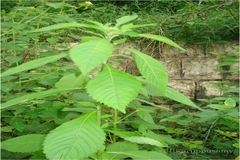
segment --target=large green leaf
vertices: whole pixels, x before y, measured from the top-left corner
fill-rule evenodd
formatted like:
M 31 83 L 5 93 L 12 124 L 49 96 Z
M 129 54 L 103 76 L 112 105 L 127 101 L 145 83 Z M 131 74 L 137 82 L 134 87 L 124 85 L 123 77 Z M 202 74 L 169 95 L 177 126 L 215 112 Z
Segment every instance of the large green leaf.
M 122 152 L 133 151 L 137 151 L 138 149 L 138 145 L 134 143 L 128 142 L 118 142 L 116 143 L 110 144 L 106 149 L 107 153 L 109 153 L 110 157 L 109 156 L 109 160 L 114 160 L 127 158 L 128 156 L 129 155 L 121 154 Z
M 100 73 L 100 74 L 95 77 L 91 80 L 89 82 L 87 85 L 87 90 L 90 95 L 91 96 L 98 101 L 107 105 L 110 107 L 117 109 L 125 113 L 125 109 L 128 103 L 129 103 L 136 97 L 141 86 L 141 84 L 137 79 L 130 75 L 120 71 L 114 68 L 109 65 L 104 65 L 103 69 Z
M 56 94 L 62 92 L 69 92 L 69 91 L 81 89 L 82 88 L 64 88 L 62 89 L 52 89 L 47 91 L 43 91 L 41 92 L 28 94 L 14 99 L 12 99 L 2 104 L 1 103 L 1 107 L 0 109 L 3 109 L 20 103 L 23 103 L 36 98 L 38 99 L 50 96 L 54 94 Z
M 67 56 L 68 54 L 64 53 L 66 54 L 60 54 L 52 56 L 47 57 L 34 60 L 33 60 L 29 62 L 27 62 L 16 67 L 10 69 L 2 73 L 1 76 L 2 77 L 14 74 L 20 72 L 27 70 L 28 70 L 39 67 L 50 62 L 53 62 L 59 59 Z
M 121 25 L 131 21 L 137 18 L 138 16 L 138 15 L 134 13 L 133 15 L 129 16 L 124 16 L 116 20 L 117 24 L 116 22 L 115 28 L 116 27 L 122 26 Z
M 70 51 L 70 56 L 80 69 L 83 74 L 84 75 L 85 75 L 102 63 L 105 61 L 107 61 L 113 49 L 113 45 L 106 39 L 103 39 L 99 38 L 97 39 L 91 40 L 73 47 Z
M 30 135 L 26 135 L 10 139 L 7 140 L 1 143 L 1 148 L 12 152 L 17 152 L 28 153 L 37 151 L 42 150 L 42 146 L 44 139 L 46 135 L 38 134 L 28 134 Z
M 66 75 L 61 78 L 57 83 L 55 83 L 56 88 L 60 88 L 58 89 L 63 88 L 63 89 L 66 88 L 73 88 L 78 87 L 82 85 L 86 77 L 80 74 L 80 75 L 75 73 L 71 73 L 71 74 Z
M 46 155 L 48 159 L 64 159 L 62 160 L 69 159 L 69 160 L 76 159 L 80 159 L 85 158 L 91 155 L 101 148 L 104 142 L 105 138 L 105 134 L 104 132 L 99 125 L 96 119 L 96 111 L 94 111 L 79 117 L 73 120 L 65 123 L 50 132 L 47 136 L 45 141 L 44 142 L 44 152 Z
M 154 86 L 163 94 L 164 94 L 168 83 L 168 75 L 163 65 L 155 59 L 143 53 L 133 49 L 127 49 L 129 50 L 135 54 L 136 58 L 136 63 L 138 68 L 140 72 L 143 76 L 150 84 Z
M 145 34 L 139 34 L 139 37 L 142 37 L 151 39 L 166 43 L 167 44 L 168 44 L 177 48 L 185 51 L 185 49 L 184 49 L 177 44 L 171 40 L 165 37 L 159 35 Z
M 192 107 L 198 109 L 202 111 L 203 109 L 200 108 L 196 105 L 188 98 L 179 92 L 173 89 L 174 88 L 167 87 L 166 91 L 164 96 L 165 96 L 171 99 L 181 103 Z

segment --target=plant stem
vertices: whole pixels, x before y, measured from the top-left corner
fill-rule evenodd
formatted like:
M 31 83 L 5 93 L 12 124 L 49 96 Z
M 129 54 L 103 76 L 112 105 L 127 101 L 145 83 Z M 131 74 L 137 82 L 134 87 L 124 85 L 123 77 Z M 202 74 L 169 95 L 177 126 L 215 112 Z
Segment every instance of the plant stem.
M 114 117 L 113 130 L 115 132 L 117 129 L 117 124 L 118 116 L 118 112 L 115 108 L 114 111 Z M 116 134 L 114 132 L 113 136 L 113 143 L 117 142 L 116 141 Z
M 100 126 L 101 126 L 101 106 L 99 105 L 97 105 L 97 120 Z M 100 160 L 102 159 L 102 151 L 100 148 L 97 152 L 97 159 Z

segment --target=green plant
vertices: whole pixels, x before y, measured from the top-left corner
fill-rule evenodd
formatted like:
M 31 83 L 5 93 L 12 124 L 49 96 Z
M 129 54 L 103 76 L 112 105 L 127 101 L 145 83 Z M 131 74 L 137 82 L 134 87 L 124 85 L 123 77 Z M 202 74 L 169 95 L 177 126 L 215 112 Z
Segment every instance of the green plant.
M 48 56 L 30 61 L 9 69 L 0 75 L 7 80 L 11 75 L 15 75 L 20 72 L 31 70 L 49 63 L 55 62 L 62 58 L 71 59 L 81 71 L 76 70 L 68 74 L 64 74 L 58 82 L 53 82 L 54 88 L 42 91 L 40 87 L 32 93 L 8 100 L 2 104 L 1 109 L 6 112 L 9 109 L 15 110 L 16 115 L 25 111 L 31 112 L 27 118 L 40 114 L 43 119 L 47 117 L 55 117 L 50 120 L 61 125 L 54 129 L 48 128 L 47 134 L 31 134 L 20 136 L 2 142 L 2 148 L 12 152 L 31 153 L 36 157 L 42 149 L 48 159 L 79 159 L 83 158 L 104 159 L 123 159 L 129 157 L 133 159 L 157 159 L 160 157 L 164 159 L 172 159 L 166 155 L 166 153 L 163 148 L 171 144 L 180 143 L 168 137 L 167 142 L 163 136 L 153 132 L 154 129 L 162 129 L 162 126 L 156 124 L 153 118 L 149 113 L 155 110 L 154 107 L 165 109 L 165 108 L 149 102 L 145 100 L 150 95 L 157 95 L 169 98 L 196 109 L 202 110 L 182 94 L 167 86 L 168 82 L 168 76 L 166 71 L 162 65 L 155 59 L 141 52 L 131 48 L 122 48 L 118 46 L 126 41 L 126 37 L 139 38 L 146 38 L 166 43 L 183 50 L 185 50 L 168 38 L 157 35 L 147 34 L 140 34 L 132 29 L 156 25 L 152 24 L 135 25 L 130 22 L 138 17 L 136 14 L 129 16 L 125 16 L 117 19 L 115 24 L 108 23 L 104 25 L 98 22 L 84 19 L 85 23 L 62 23 L 34 30 L 28 33 L 45 32 L 61 29 L 77 28 L 93 36 L 82 36 L 82 42 L 71 48 L 69 53 L 64 53 Z M 124 57 L 135 61 L 138 68 L 142 76 L 136 77 L 119 70 L 114 67 L 116 57 Z M 42 103 L 38 101 L 54 94 L 62 96 L 71 97 L 70 101 L 64 103 L 47 101 Z M 14 117 L 11 122 L 11 127 L 5 127 L 6 132 L 13 127 L 20 132 L 24 130 L 24 122 Z M 134 56 L 128 56 L 116 53 L 118 50 L 127 50 L 132 52 Z M 33 112 L 24 108 L 28 104 L 36 104 L 40 108 L 35 108 Z M 92 71 L 96 71 L 99 73 L 93 78 L 88 78 Z M 139 131 L 128 130 L 128 123 Z M 151 106 L 147 107 L 138 102 L 145 102 Z M 70 104 L 74 103 L 74 107 L 66 107 L 66 103 Z M 40 122 L 30 121 L 31 126 Z M 78 93 L 78 100 L 72 97 Z M 62 110 L 61 115 L 57 115 L 60 108 Z M 29 145 L 24 144 L 27 138 Z M 70 113 L 67 111 L 74 111 L 74 115 Z M 140 147 L 136 144 L 144 144 Z M 81 107 L 76 107 L 77 103 Z M 36 102 L 29 103 L 31 100 Z

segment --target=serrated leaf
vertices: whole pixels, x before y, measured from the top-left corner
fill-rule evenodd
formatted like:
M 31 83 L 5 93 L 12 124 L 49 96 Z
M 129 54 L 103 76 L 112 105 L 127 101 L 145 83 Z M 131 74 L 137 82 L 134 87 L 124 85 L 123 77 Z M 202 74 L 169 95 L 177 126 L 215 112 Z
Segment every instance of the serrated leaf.
M 0 109 L 4 109 L 6 108 L 17 104 L 26 102 L 30 100 L 38 98 L 38 99 L 50 96 L 54 94 L 55 94 L 63 92 L 69 92 L 69 91 L 81 89 L 82 88 L 65 88 L 61 89 L 52 89 L 47 91 L 43 91 L 41 92 L 28 94 L 20 97 L 18 97 L 14 99 L 12 99 L 4 103 L 2 103 Z
M 82 85 L 86 77 L 82 75 L 78 75 L 74 73 L 66 75 L 59 80 L 55 85 L 56 88 L 60 89 L 63 88 L 61 89 L 68 88 L 73 88 L 78 87 Z
M 137 18 L 139 16 L 137 14 L 133 13 L 133 15 L 129 16 L 124 16 L 116 20 L 117 24 L 116 22 L 115 28 L 116 27 L 122 26 L 121 25 L 131 21 Z
M 44 152 L 49 159 L 80 159 L 85 158 L 96 152 L 101 148 L 104 142 L 105 138 L 105 134 L 104 132 L 99 125 L 96 119 L 96 111 L 90 113 L 80 116 L 80 117 L 73 120 L 65 123 L 53 130 L 48 134 L 45 141 L 44 142 Z
M 26 135 L 10 139 L 7 140 L 1 143 L 1 148 L 9 151 L 14 152 L 28 153 L 38 151 L 42 149 L 42 145 L 45 137 L 47 135 L 37 134 L 28 134 L 30 135 Z
M 150 84 L 154 86 L 163 94 L 164 94 L 168 83 L 168 75 L 163 65 L 155 59 L 143 53 L 133 49 L 127 49 L 129 50 L 135 54 L 136 58 L 136 63 L 138 68 L 140 72 L 143 76 Z
M 111 154 L 110 155 L 109 160 L 123 159 L 128 157 L 128 155 L 122 154 L 122 152 L 126 152 L 130 150 L 131 151 L 137 151 L 138 149 L 138 145 L 134 143 L 128 142 L 119 142 L 111 144 L 106 148 L 107 153 Z
M 29 62 L 27 62 L 16 67 L 10 69 L 2 73 L 1 76 L 2 77 L 14 74 L 20 72 L 27 70 L 28 70 L 39 67 L 50 62 L 52 62 L 64 57 L 65 57 L 69 54 L 57 54 L 59 55 L 51 56 L 47 57 L 34 60 L 33 60 Z
M 165 96 L 173 100 L 181 103 L 192 107 L 202 111 L 204 110 L 202 109 L 196 105 L 188 98 L 179 92 L 172 88 L 168 87 L 167 87 L 166 91 L 164 96 Z
M 123 137 L 125 140 L 131 142 L 141 144 L 147 144 L 159 147 L 167 147 L 158 141 L 154 139 L 146 137 L 134 136 L 130 136 L 132 137 Z
M 87 91 L 90 95 L 91 96 L 98 101 L 107 105 L 110 107 L 117 109 L 125 113 L 125 109 L 128 103 L 129 103 L 136 97 L 141 86 L 141 83 L 134 77 L 130 75 L 120 71 L 114 68 L 109 65 L 104 65 L 103 70 L 87 84 Z
M 109 57 L 112 52 L 113 48 L 112 44 L 106 39 L 103 39 L 99 38 L 97 39 L 91 40 L 73 47 L 70 51 L 70 56 L 80 69 L 83 74 L 84 75 L 85 75 L 102 63 L 105 61 L 107 61 Z
M 166 43 L 167 44 L 173 46 L 177 48 L 185 51 L 185 49 L 184 49 L 177 44 L 171 40 L 165 37 L 159 35 L 145 34 L 139 34 L 139 37 L 142 37 L 151 39 Z
M 141 150 L 137 151 L 128 151 L 123 153 L 127 155 L 130 157 L 135 160 L 143 159 L 146 160 L 172 160 L 172 158 L 171 158 L 163 153 L 162 153 L 155 151 L 150 151 Z

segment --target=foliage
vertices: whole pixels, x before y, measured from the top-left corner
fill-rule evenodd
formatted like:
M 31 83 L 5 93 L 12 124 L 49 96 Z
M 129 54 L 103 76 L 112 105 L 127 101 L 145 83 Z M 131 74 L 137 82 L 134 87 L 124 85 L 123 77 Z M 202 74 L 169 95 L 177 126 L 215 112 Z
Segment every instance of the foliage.
M 139 51 L 129 48 L 121 48 L 121 44 L 126 42 L 130 39 L 148 39 L 168 44 L 183 50 L 180 46 L 164 36 L 155 35 L 163 25 L 157 27 L 148 14 L 153 13 L 160 13 L 160 9 L 170 8 L 163 17 L 175 20 L 165 24 L 170 30 L 165 30 L 163 35 L 176 35 L 179 31 L 166 24 L 173 24 L 178 21 L 171 16 L 176 13 L 180 13 L 177 17 L 181 16 L 181 12 L 189 16 L 197 8 L 203 13 L 206 3 L 196 6 L 196 2 L 188 2 L 189 6 L 185 6 L 185 2 L 178 3 L 165 1 L 156 3 L 150 2 L 113 2 L 109 3 L 99 2 L 91 6 L 79 4 L 81 2 L 61 2 L 53 3 L 41 1 L 41 5 L 34 7 L 19 3 L 10 13 L 3 12 L 2 19 L 2 107 L 2 158 L 21 159 L 19 158 L 42 159 L 90 158 L 95 159 L 156 159 L 160 157 L 164 159 L 181 159 L 185 158 L 199 159 L 206 158 L 227 159 L 237 155 L 238 131 L 238 91 L 236 86 L 226 80 L 221 90 L 226 93 L 221 97 L 200 100 L 201 104 L 197 105 L 175 90 L 167 86 L 168 76 L 164 67 L 155 59 Z M 131 75 L 115 68 L 120 57 L 125 57 L 135 62 L 142 77 Z M 237 61 L 238 56 L 219 54 L 219 58 L 223 61 L 219 65 L 227 74 L 239 71 L 229 66 Z M 152 97 L 164 99 L 168 98 L 175 101 L 171 108 L 154 103 Z M 126 50 L 131 51 L 133 55 L 116 54 L 118 50 Z M 193 35 L 200 37 L 204 34 L 198 24 L 194 30 L 200 32 Z M 73 47 L 69 47 L 67 43 L 80 40 L 80 43 Z M 224 4 L 221 9 L 228 9 L 237 3 Z M 209 150 L 228 151 L 228 154 L 222 153 L 208 153 Z M 237 31 L 234 20 L 229 25 L 233 31 Z M 229 16 L 220 26 L 232 20 L 233 16 Z M 183 27 L 182 33 L 189 31 L 190 36 L 191 30 Z M 208 7 L 207 11 L 212 11 L 212 16 L 217 14 Z M 213 1 L 210 5 L 222 6 Z M 130 12 L 132 8 L 139 15 Z M 187 149 L 196 152 L 186 153 Z M 176 149 L 182 150 L 181 155 Z M 106 14 L 110 9 L 112 14 Z M 214 31 L 215 36 L 220 33 Z M 223 32 L 231 36 L 230 32 Z M 159 25 L 159 21 L 153 20 Z M 190 37 L 191 41 L 195 37 Z

